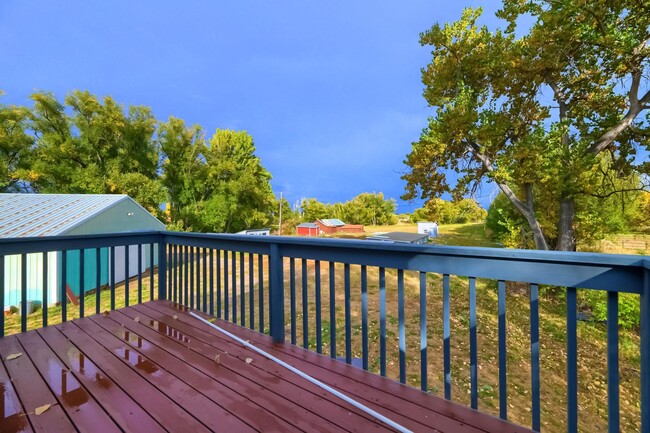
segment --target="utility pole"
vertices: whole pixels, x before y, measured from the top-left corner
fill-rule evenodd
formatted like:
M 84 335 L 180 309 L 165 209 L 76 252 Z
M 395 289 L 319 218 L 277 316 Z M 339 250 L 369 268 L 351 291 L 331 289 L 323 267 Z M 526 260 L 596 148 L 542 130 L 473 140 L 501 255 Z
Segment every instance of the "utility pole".
M 281 237 L 282 233 L 282 210 L 283 198 L 283 194 L 281 191 L 280 196 L 280 200 L 279 219 L 279 234 Z

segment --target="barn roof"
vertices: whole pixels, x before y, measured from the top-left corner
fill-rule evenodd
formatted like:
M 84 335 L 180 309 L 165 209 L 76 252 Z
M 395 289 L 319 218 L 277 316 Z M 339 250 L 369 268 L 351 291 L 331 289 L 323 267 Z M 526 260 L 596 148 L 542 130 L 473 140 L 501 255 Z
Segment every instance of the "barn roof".
M 318 228 L 319 226 L 315 223 L 314 223 L 304 222 L 306 223 L 302 223 L 296 226 L 298 228 Z
M 124 200 L 133 200 L 127 195 L 93 194 L 24 194 L 6 193 L 0 195 L 0 238 L 50 236 L 63 234 L 90 218 Z
M 317 220 L 320 221 L 324 226 L 333 227 L 340 227 L 345 225 L 345 223 L 339 219 L 321 219 Z

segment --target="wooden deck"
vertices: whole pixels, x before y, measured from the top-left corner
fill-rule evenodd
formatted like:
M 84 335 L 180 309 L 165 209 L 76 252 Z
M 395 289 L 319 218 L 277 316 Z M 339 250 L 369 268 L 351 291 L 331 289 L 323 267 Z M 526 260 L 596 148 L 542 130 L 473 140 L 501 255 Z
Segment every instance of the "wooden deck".
M 103 314 L 0 339 L 0 433 L 43 431 L 131 432 L 288 431 L 393 431 L 389 427 L 278 365 L 237 343 L 189 315 L 187 309 L 165 301 L 154 301 Z M 217 324 L 406 427 L 418 432 L 524 432 L 528 430 L 322 356 L 288 344 L 274 344 L 270 337 L 218 320 Z M 49 408 L 40 415 L 35 415 L 35 408 L 50 404 Z

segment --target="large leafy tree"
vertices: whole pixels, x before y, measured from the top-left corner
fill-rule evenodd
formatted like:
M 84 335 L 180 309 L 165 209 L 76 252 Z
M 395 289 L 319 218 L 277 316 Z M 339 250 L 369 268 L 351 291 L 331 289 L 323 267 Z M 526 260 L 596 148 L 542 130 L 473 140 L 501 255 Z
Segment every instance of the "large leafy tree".
M 170 117 L 168 121 L 160 125 L 158 136 L 163 157 L 161 181 L 168 193 L 170 202 L 170 219 L 181 228 L 186 229 L 197 225 L 197 218 L 194 212 L 206 197 L 208 192 L 206 186 L 207 172 L 204 155 L 207 149 L 202 130 L 198 125 L 187 127 L 182 119 Z
M 29 190 L 29 182 L 34 173 L 29 170 L 32 152 L 33 136 L 28 133 L 30 114 L 29 109 L 12 105 L 6 106 L 0 104 L 0 192 L 20 192 Z
M 647 5 L 630 0 L 581 2 L 569 0 L 506 0 L 497 15 L 506 21 L 506 29 L 491 31 L 475 24 L 482 11 L 467 9 L 459 21 L 443 25 L 437 24 L 421 35 L 420 43 L 432 46 L 433 61 L 423 70 L 424 97 L 436 111 L 405 161 L 411 170 L 402 177 L 408 182 L 405 198 L 433 198 L 450 190 L 457 198 L 475 189 L 485 180 L 496 183 L 526 223 L 538 249 L 574 250 L 576 243 L 576 225 L 585 209 L 580 207 L 580 196 L 602 196 L 602 179 L 624 179 L 636 174 L 648 173 L 650 166 L 640 149 L 648 150 L 650 130 L 642 114 L 650 105 L 649 75 L 650 71 L 650 12 Z M 542 228 L 536 208 L 542 199 L 546 209 L 555 209 L 553 234 Z M 517 24 L 522 17 L 532 17 L 534 22 L 525 35 L 518 37 Z M 450 171 L 454 173 L 455 185 L 446 176 Z
M 132 106 L 126 111 L 110 97 L 106 97 L 101 101 L 95 96 L 85 91 L 74 91 L 66 97 L 64 106 L 50 93 L 34 93 L 33 127 L 36 137 L 35 156 L 32 167 L 36 175 L 31 183 L 34 190 L 41 192 L 64 193 L 119 193 L 128 194 L 154 214 L 159 214 L 159 204 L 165 200 L 165 192 L 158 179 L 158 167 L 159 151 L 157 143 L 153 138 L 157 123 L 148 107 Z

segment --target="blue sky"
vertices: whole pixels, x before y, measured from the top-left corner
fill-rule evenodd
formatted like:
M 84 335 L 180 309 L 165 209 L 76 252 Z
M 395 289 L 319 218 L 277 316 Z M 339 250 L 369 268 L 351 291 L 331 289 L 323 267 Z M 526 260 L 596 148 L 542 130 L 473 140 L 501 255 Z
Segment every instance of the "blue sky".
M 465 6 L 482 6 L 485 10 L 483 23 L 495 27 L 494 13 L 501 3 L 494 1 L 297 1 L 137 1 L 1 0 L 0 5 L 0 87 L 5 93 L 0 103 L 29 105 L 29 95 L 37 90 L 53 91 L 61 100 L 72 89 L 84 89 L 100 96 L 110 95 L 123 104 L 149 105 L 161 121 L 172 115 L 184 119 L 187 124 L 201 124 L 209 138 L 216 128 L 246 130 L 253 136 L 263 165 L 273 174 L 272 188 L 294 202 L 303 197 L 314 197 L 323 202 L 345 201 L 362 192 L 380 192 L 398 200 L 398 212 L 409 212 L 422 203 L 409 204 L 398 199 L 405 187 L 400 175 L 405 169 L 402 162 L 432 112 L 421 95 L 420 69 L 431 60 L 429 48 L 419 46 L 418 35 L 435 23 L 457 20 Z M 494 187 L 488 184 L 478 201 L 486 205 Z

